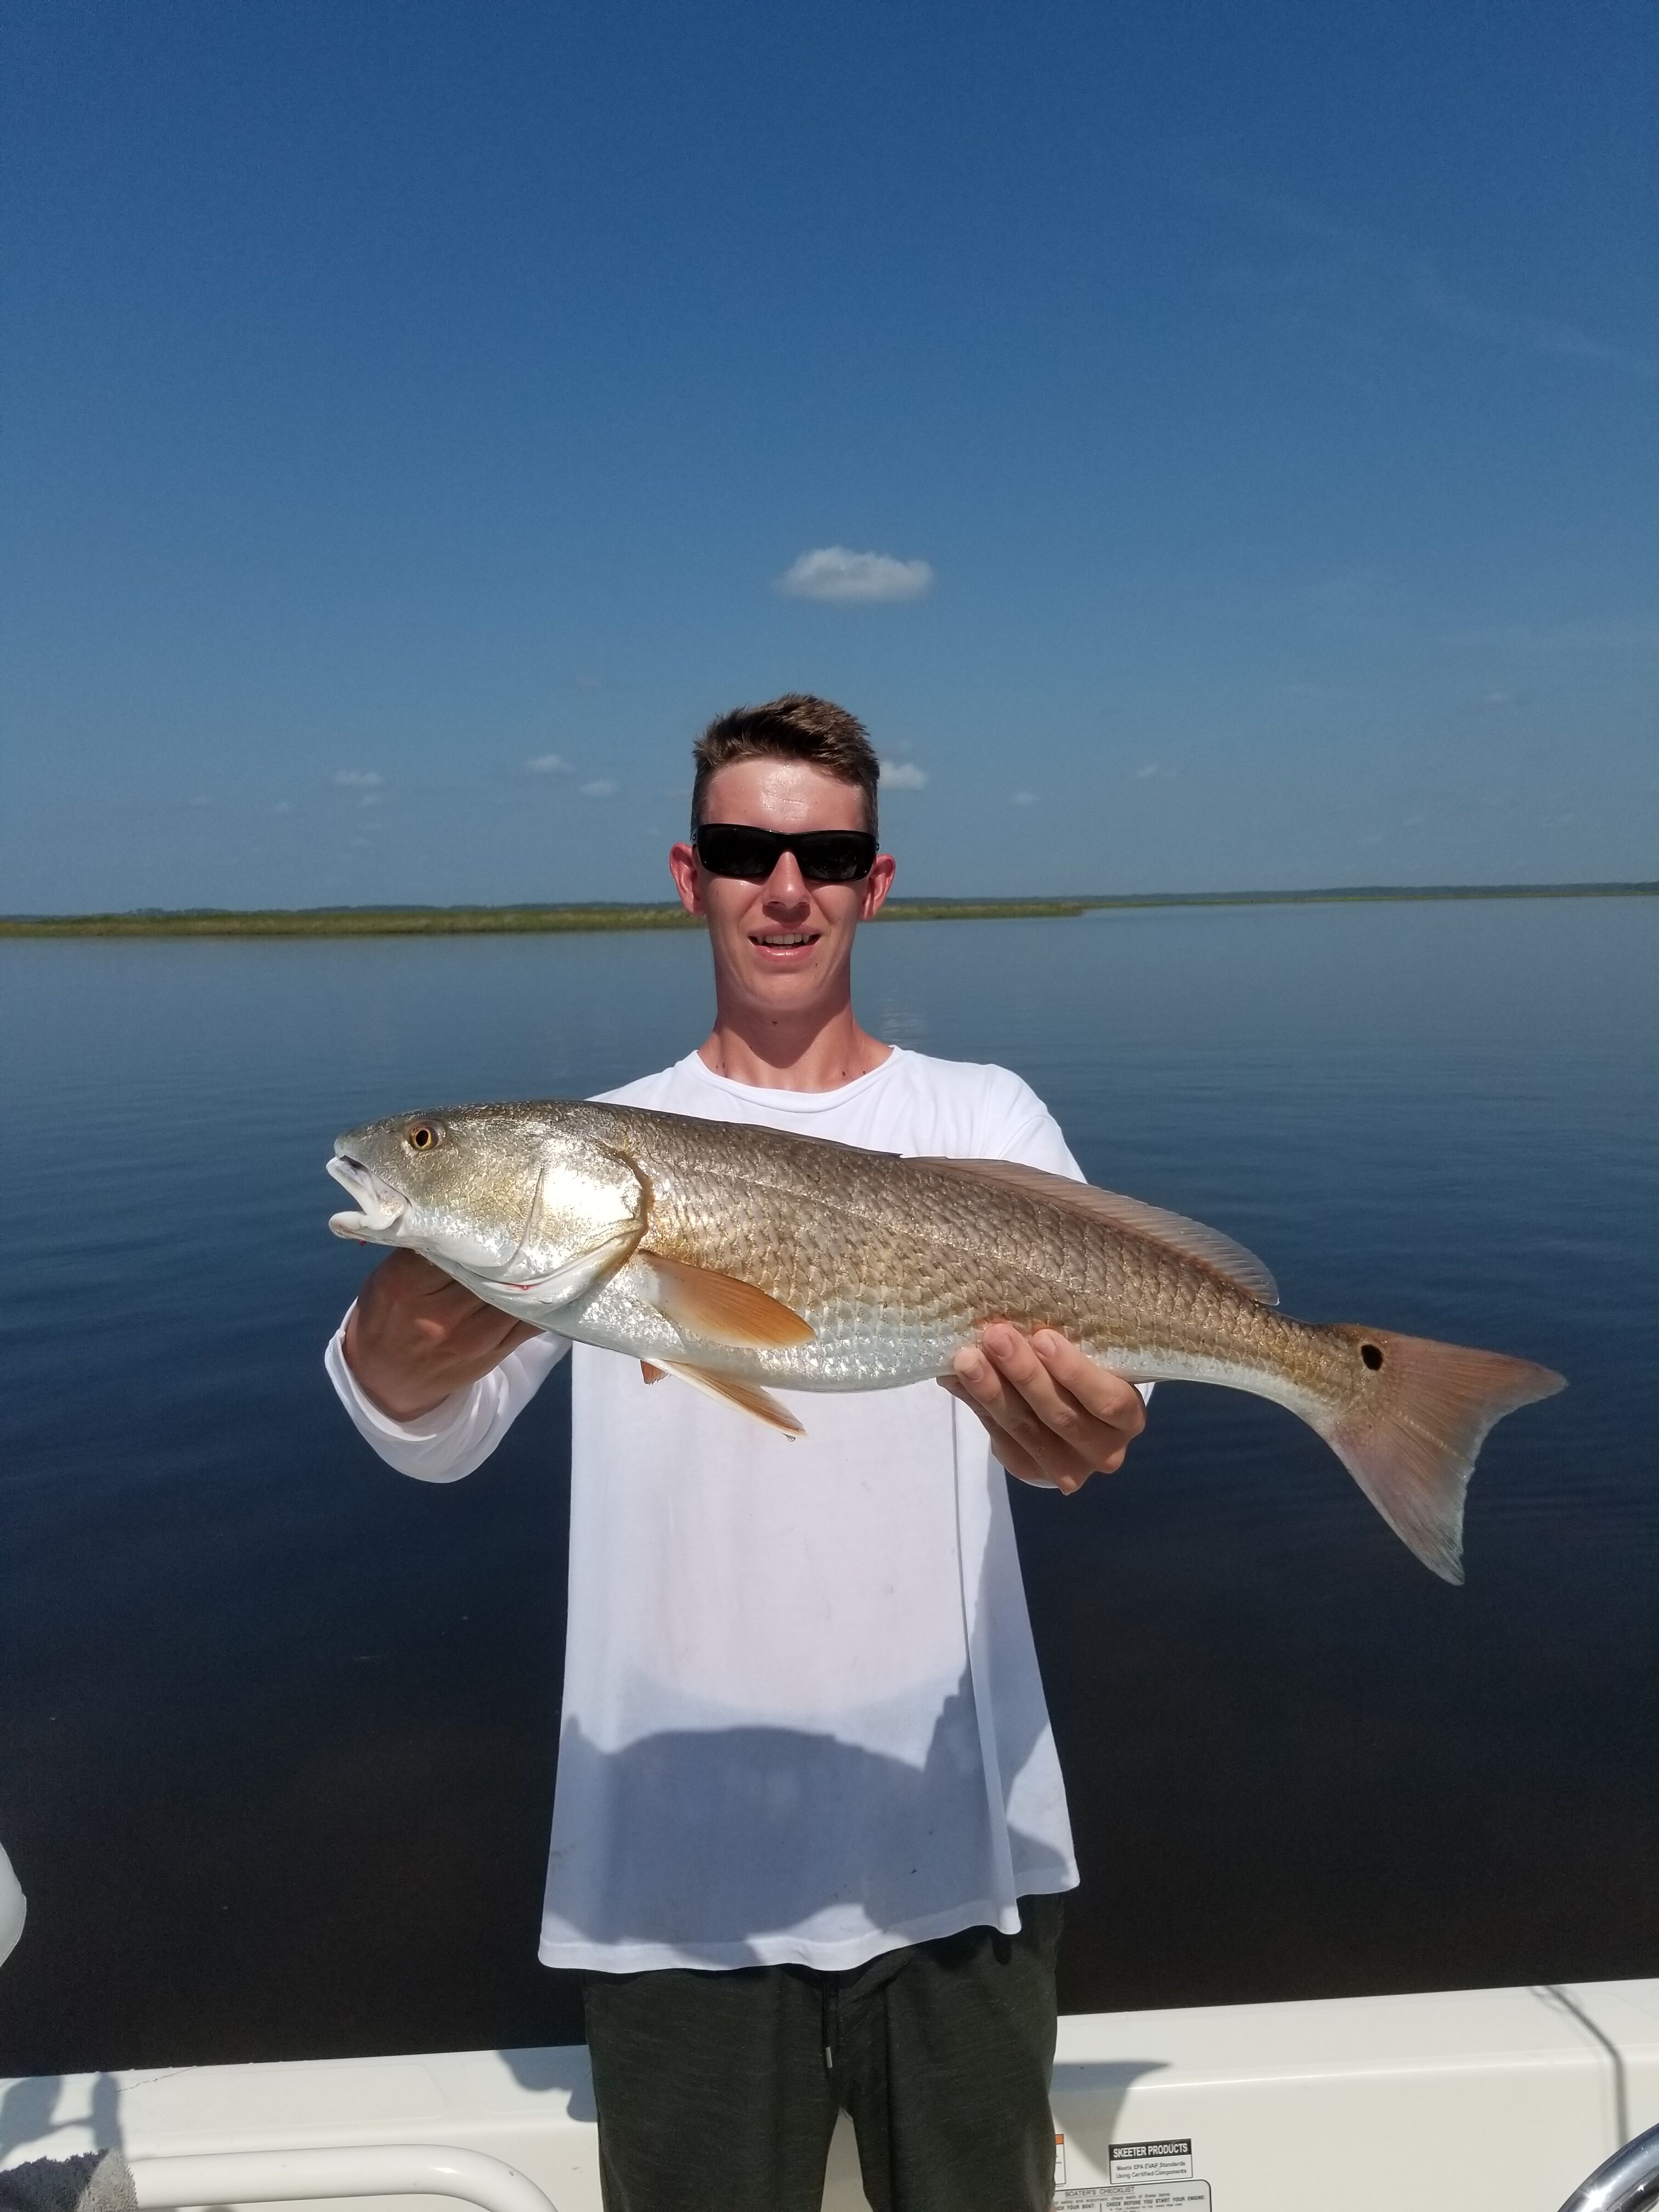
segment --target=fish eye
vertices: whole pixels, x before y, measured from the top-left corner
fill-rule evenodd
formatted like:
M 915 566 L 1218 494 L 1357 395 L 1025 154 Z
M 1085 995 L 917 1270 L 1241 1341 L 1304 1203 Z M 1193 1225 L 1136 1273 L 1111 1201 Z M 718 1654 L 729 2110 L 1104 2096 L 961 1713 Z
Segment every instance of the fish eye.
M 1372 1371 L 1379 1370 L 1384 1364 L 1383 1356 L 1381 1347 L 1367 1340 L 1360 1345 L 1360 1354 L 1364 1365 Z
M 424 1123 L 417 1123 L 406 1133 L 406 1140 L 414 1150 L 422 1151 L 434 1147 L 438 1140 L 438 1133 L 433 1126 Z

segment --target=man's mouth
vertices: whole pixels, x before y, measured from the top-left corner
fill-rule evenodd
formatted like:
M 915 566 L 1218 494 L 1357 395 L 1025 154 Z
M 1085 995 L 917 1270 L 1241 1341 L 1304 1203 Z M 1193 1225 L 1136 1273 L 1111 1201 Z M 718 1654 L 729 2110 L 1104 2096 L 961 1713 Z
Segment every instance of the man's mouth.
M 811 945 L 818 940 L 818 933 L 802 931 L 792 932 L 775 931 L 764 933 L 751 933 L 750 943 L 764 949 L 784 951 L 798 949 Z

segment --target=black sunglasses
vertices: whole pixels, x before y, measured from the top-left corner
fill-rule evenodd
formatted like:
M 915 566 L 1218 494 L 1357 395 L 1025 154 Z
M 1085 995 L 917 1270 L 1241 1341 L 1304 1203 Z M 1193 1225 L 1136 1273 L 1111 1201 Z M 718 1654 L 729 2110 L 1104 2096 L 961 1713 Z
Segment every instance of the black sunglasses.
M 768 880 L 786 850 L 793 854 L 803 878 L 810 882 L 846 884 L 860 880 L 870 873 L 879 848 L 877 837 L 869 832 L 839 830 L 782 833 L 744 824 L 702 823 L 694 830 L 694 845 L 702 865 L 710 874 L 757 882 Z

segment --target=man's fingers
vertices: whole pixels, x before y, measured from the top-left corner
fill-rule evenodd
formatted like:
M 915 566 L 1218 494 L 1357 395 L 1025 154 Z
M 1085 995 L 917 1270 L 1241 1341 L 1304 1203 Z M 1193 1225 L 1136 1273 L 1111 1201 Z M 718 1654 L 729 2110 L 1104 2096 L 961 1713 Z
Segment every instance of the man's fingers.
M 1053 1378 L 1094 1418 L 1106 1423 L 1131 1438 L 1140 1434 L 1146 1425 L 1146 1407 L 1138 1388 L 1111 1370 L 1103 1366 L 1056 1332 L 1044 1329 L 1030 1340 L 1032 1349 Z
M 1115 1467 L 1132 1436 L 1138 1431 L 1141 1410 L 1139 1395 L 1103 1370 L 1095 1370 L 1109 1385 L 1091 1394 L 1097 1402 L 1121 1408 L 1124 1395 L 1133 1401 L 1135 1413 L 1121 1422 L 1102 1417 L 1068 1388 L 1063 1387 L 1024 1334 L 1006 1325 L 994 1324 L 985 1332 L 978 1368 L 957 1366 L 978 1401 L 1002 1426 L 1042 1460 L 1055 1437 L 1072 1448 L 1091 1469 Z M 1078 1354 L 1085 1367 L 1094 1370 L 1094 1363 Z
M 1035 1443 L 1040 1428 L 1055 1425 L 1043 1422 L 1018 1386 L 1018 1371 L 1042 1376 L 1050 1406 L 1059 1398 L 1058 1391 L 1028 1346 L 1026 1361 L 1010 1360 L 1011 1373 L 984 1348 L 966 1350 L 957 1355 L 953 1369 L 968 1401 L 988 1420 L 1016 1438 Z
M 1031 1340 L 1008 1323 L 993 1323 L 980 1344 L 960 1352 L 944 1386 L 974 1410 L 988 1431 L 1000 1462 L 1020 1479 L 1074 1491 L 1096 1471 L 1115 1472 L 1121 1464 L 1128 1444 L 1144 1425 L 1144 1406 L 1136 1390 L 1049 1330 Z
M 483 1350 L 502 1342 L 515 1330 L 530 1330 L 530 1326 L 462 1291 L 459 1297 L 465 1303 L 453 1306 L 434 1304 L 413 1316 L 415 1328 L 427 1341 L 445 1344 L 462 1352 L 472 1348 Z
M 1017 1438 L 994 1419 L 954 1376 L 940 1377 L 940 1387 L 975 1413 L 988 1433 L 994 1457 L 1007 1472 L 1030 1486 L 1058 1488 L 1068 1494 L 1080 1487 L 1093 1470 L 1057 1438 L 1050 1437 L 1043 1459 L 1039 1460 Z
M 393 1249 L 368 1280 L 399 1297 L 436 1294 L 462 1287 L 424 1255 L 408 1249 Z
M 367 1279 L 359 1294 L 359 1306 L 395 1327 L 405 1327 L 424 1345 L 442 1346 L 464 1356 L 474 1352 L 482 1353 L 536 1333 L 532 1325 L 520 1322 L 488 1304 L 417 1253 L 400 1249 L 393 1253 Z
M 416 1253 L 395 1250 L 364 1279 L 346 1330 L 346 1360 L 378 1405 L 398 1419 L 411 1418 L 495 1368 L 514 1348 L 538 1333 L 535 1325 L 495 1309 Z

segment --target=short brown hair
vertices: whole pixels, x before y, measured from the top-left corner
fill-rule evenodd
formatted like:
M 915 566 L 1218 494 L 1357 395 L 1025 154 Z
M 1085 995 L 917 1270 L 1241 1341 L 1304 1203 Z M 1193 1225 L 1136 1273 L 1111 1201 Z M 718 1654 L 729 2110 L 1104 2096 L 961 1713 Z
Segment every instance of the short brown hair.
M 879 763 L 863 725 L 851 714 L 825 699 L 805 694 L 787 694 L 759 706 L 738 708 L 710 721 L 694 747 L 695 774 L 690 823 L 695 836 L 708 782 L 720 769 L 752 757 L 802 760 L 836 780 L 858 787 L 863 793 L 866 825 L 872 835 L 877 833 Z

